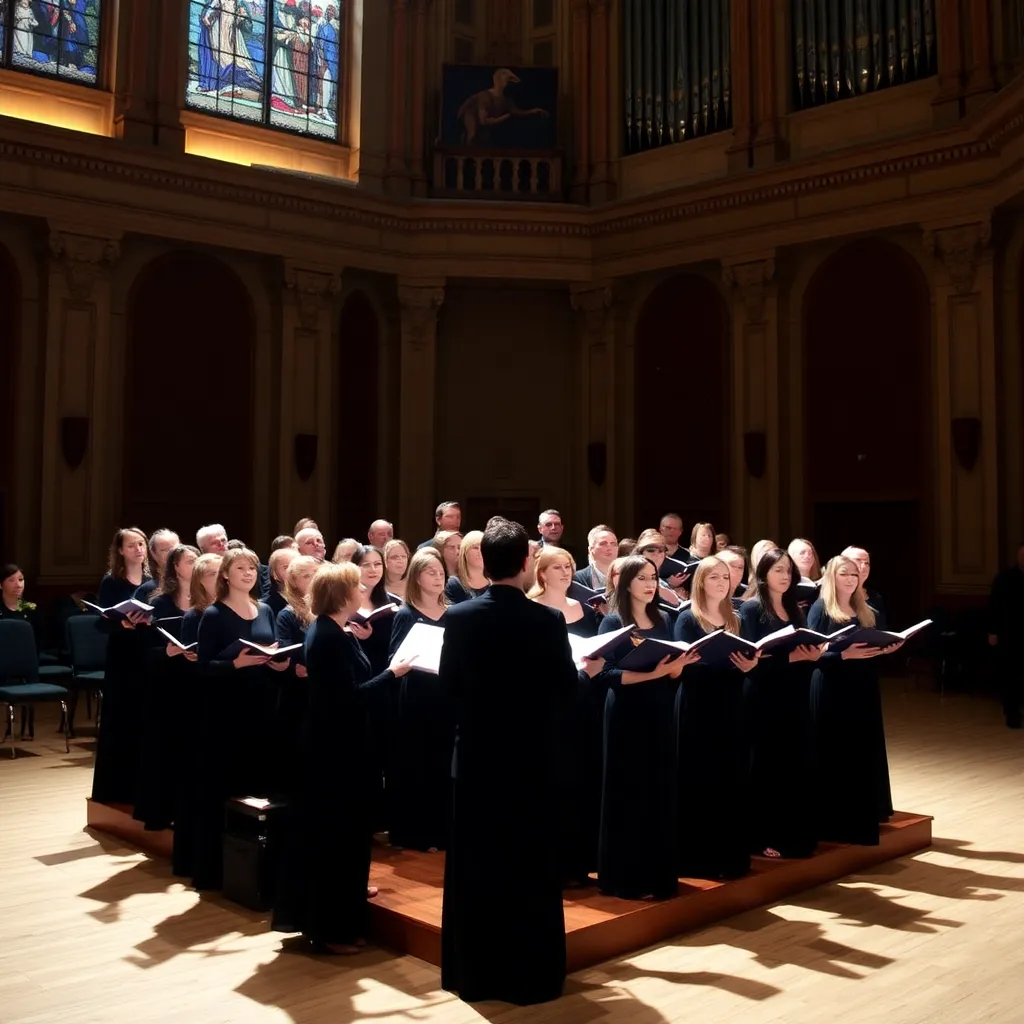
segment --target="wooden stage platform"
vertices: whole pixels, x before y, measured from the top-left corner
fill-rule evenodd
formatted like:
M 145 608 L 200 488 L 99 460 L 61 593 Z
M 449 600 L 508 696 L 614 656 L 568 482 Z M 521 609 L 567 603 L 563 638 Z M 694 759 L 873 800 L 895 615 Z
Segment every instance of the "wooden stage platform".
M 880 845 L 874 848 L 823 843 L 810 859 L 777 861 L 755 858 L 752 872 L 740 880 L 722 883 L 681 878 L 678 897 L 651 903 L 620 900 L 599 895 L 596 888 L 566 891 L 564 901 L 569 971 L 574 971 L 608 960 L 712 923 L 925 848 L 931 845 L 931 816 L 899 812 L 882 829 Z M 379 887 L 379 895 L 370 902 L 373 936 L 382 945 L 439 966 L 444 855 L 415 853 L 374 846 L 370 882 Z M 87 826 L 115 836 L 161 858 L 170 858 L 172 832 L 145 832 L 126 807 L 99 804 L 89 800 Z M 486 896 L 501 914 L 501 892 L 498 886 Z

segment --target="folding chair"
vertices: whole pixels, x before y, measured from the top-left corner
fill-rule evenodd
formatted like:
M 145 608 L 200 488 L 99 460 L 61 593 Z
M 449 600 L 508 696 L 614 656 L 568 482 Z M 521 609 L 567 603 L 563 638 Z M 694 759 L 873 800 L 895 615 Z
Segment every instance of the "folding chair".
M 11 758 L 16 756 L 14 733 L 15 708 L 32 708 L 37 702 L 58 701 L 63 714 L 66 751 L 70 752 L 67 706 L 68 689 L 52 683 L 40 682 L 38 659 L 34 632 L 28 621 L 0 619 L 0 705 L 7 706 L 7 734 L 11 739 Z

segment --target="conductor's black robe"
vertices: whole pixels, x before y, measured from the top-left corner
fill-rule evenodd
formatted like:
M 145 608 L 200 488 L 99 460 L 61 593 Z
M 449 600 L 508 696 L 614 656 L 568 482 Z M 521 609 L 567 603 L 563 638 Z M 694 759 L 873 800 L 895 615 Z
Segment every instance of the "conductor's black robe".
M 527 600 L 520 590 L 499 584 L 477 599 L 449 609 L 439 679 L 456 704 L 457 735 L 452 770 L 454 792 L 452 834 L 446 860 L 442 926 L 442 986 L 468 1001 L 494 999 L 524 1005 L 559 997 L 567 968 L 558 843 L 559 823 L 558 749 L 565 708 L 574 698 L 581 681 L 570 651 L 564 618 L 558 612 Z M 497 916 L 485 893 L 497 883 L 503 902 L 514 912 Z
M 810 684 L 814 662 L 790 662 L 787 652 L 763 657 L 747 678 L 744 687 L 744 715 L 748 738 L 750 773 L 750 834 L 752 852 L 759 853 L 770 847 L 786 858 L 807 857 L 813 852 L 816 840 L 812 811 L 813 801 L 810 712 Z M 763 617 L 761 603 L 756 598 L 745 602 L 740 611 L 741 637 L 754 642 L 789 625 L 770 610 Z
M 316 943 L 349 945 L 367 936 L 367 888 L 371 856 L 371 809 L 377 783 L 374 774 L 376 761 L 368 748 L 367 714 L 373 700 L 382 697 L 395 677 L 389 672 L 371 678 L 369 662 L 356 640 L 328 616 L 320 616 L 305 633 L 305 659 L 309 699 L 301 738 L 301 766 L 289 809 L 288 830 L 272 925 L 275 931 L 301 932 Z

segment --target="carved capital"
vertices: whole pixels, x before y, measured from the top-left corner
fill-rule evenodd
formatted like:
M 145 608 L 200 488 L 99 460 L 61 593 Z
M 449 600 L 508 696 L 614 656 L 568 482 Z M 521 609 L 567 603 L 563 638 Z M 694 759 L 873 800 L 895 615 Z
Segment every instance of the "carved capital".
M 723 264 L 723 281 L 727 287 L 736 289 L 743 304 L 747 322 L 756 323 L 763 320 L 766 288 L 774 278 L 775 270 L 775 259 L 770 258 L 746 263 Z
M 990 218 L 968 224 L 938 229 L 925 229 L 923 239 L 925 248 L 934 257 L 940 260 L 946 268 L 952 284 L 960 294 L 968 294 L 973 291 L 977 269 L 988 248 L 992 234 Z
M 337 274 L 329 271 L 308 269 L 286 264 L 284 277 L 287 293 L 296 308 L 302 328 L 306 330 L 317 329 L 322 311 L 330 310 L 334 298 L 340 290 L 340 281 Z
M 76 301 L 88 301 L 92 296 L 95 283 L 99 276 L 106 273 L 119 255 L 119 239 L 102 237 L 55 229 L 50 232 L 49 240 L 51 255 L 54 263 L 62 268 L 65 274 L 69 291 Z
M 570 300 L 572 309 L 581 314 L 587 338 L 592 343 L 600 339 L 606 326 L 609 314 L 613 307 L 614 299 L 613 289 L 610 283 L 585 283 L 571 285 Z
M 399 283 L 398 294 L 401 315 L 402 337 L 404 343 L 417 350 L 425 349 L 435 338 L 439 310 L 444 301 L 445 291 L 443 285 L 437 282 L 425 283 Z

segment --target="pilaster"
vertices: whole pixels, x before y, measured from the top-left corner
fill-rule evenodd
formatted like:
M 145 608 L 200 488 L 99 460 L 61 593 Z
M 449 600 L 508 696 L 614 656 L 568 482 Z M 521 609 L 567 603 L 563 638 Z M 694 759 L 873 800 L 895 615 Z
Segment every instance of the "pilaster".
M 117 514 L 117 480 L 120 468 L 116 461 L 121 448 L 118 423 L 113 421 L 110 410 L 119 406 L 113 395 L 123 382 L 111 370 L 111 267 L 119 255 L 119 237 L 87 227 L 50 223 L 43 428 L 40 582 L 60 585 L 99 577 Z
M 150 33 L 160 16 L 160 0 L 134 0 L 122 9 L 118 20 L 116 73 L 113 121 L 115 137 L 134 145 L 150 146 L 155 143 L 153 80 L 151 61 Z
M 615 177 L 614 170 L 616 154 L 612 152 L 613 139 L 617 138 L 611 127 L 618 123 L 617 112 L 619 108 L 618 88 L 614 97 L 608 93 L 612 82 L 618 82 L 617 64 L 612 55 L 611 0 L 590 0 L 590 55 L 587 65 L 589 69 L 589 85 L 585 92 L 589 99 L 588 117 L 591 124 L 591 155 L 589 173 L 589 199 L 592 204 L 603 203 L 615 198 Z
M 291 523 L 304 514 L 328 520 L 332 497 L 333 444 L 332 387 L 334 376 L 332 345 L 335 299 L 341 289 L 338 271 L 330 268 L 302 266 L 289 261 L 284 265 L 283 326 L 280 374 L 280 422 L 278 523 Z
M 586 527 L 601 522 L 611 522 L 615 519 L 614 496 L 617 492 L 615 437 L 616 397 L 619 391 L 615 369 L 616 341 L 616 313 L 613 289 L 609 282 L 572 285 L 570 291 L 571 307 L 578 315 L 578 378 L 582 383 L 581 391 L 578 451 L 575 461 L 579 468 L 576 486 L 581 497 L 581 513 Z
M 409 101 L 409 32 L 410 0 L 391 0 L 390 58 L 390 86 L 387 109 L 388 134 L 387 159 L 385 170 L 385 190 L 391 194 L 406 195 L 410 189 L 408 154 L 407 150 Z
M 753 36 L 751 51 L 753 59 L 753 112 L 755 125 L 752 143 L 752 159 L 755 167 L 769 166 L 785 157 L 785 143 L 780 128 L 779 96 L 776 60 L 779 49 L 777 45 L 777 20 L 779 9 L 775 0 L 750 0 L 751 23 Z
M 732 105 L 733 141 L 728 150 L 729 168 L 733 171 L 742 171 L 748 169 L 751 157 L 750 148 L 754 136 L 752 78 L 751 0 L 731 0 L 730 17 L 730 39 L 731 45 L 730 62 Z
M 437 501 L 435 490 L 435 423 L 438 313 L 446 295 L 444 278 L 420 279 L 400 279 L 398 285 L 401 332 L 400 378 L 401 382 L 398 521 L 395 535 L 411 537 L 413 543 L 420 530 L 426 529 Z
M 425 197 L 428 193 L 428 183 L 425 171 L 426 161 L 426 144 L 425 121 L 429 92 L 429 87 L 426 69 L 428 38 L 428 8 L 431 0 L 413 0 L 412 70 L 410 116 L 411 187 L 414 195 Z
M 924 248 L 934 257 L 931 286 L 935 313 L 934 373 L 935 455 L 937 470 L 937 591 L 985 593 L 999 561 L 998 439 L 993 260 L 990 217 L 985 215 L 963 224 L 924 225 Z
M 935 0 L 935 12 L 937 39 L 937 60 L 939 88 L 933 103 L 935 121 L 939 126 L 948 124 L 960 117 L 962 93 L 965 77 L 965 57 L 961 23 L 960 0 Z
M 732 500 L 731 533 L 746 538 L 774 537 L 778 534 L 780 501 L 779 360 L 779 321 L 774 252 L 722 265 L 723 282 L 731 290 L 732 363 Z
M 389 66 L 391 49 L 389 4 L 383 0 L 352 0 L 352 26 L 362 45 L 348 54 L 352 62 L 349 83 L 350 104 L 347 141 L 351 148 L 349 169 L 362 189 L 378 193 L 383 191 L 389 136 L 389 89 L 380 87 L 381 79 L 388 80 L 385 71 Z

